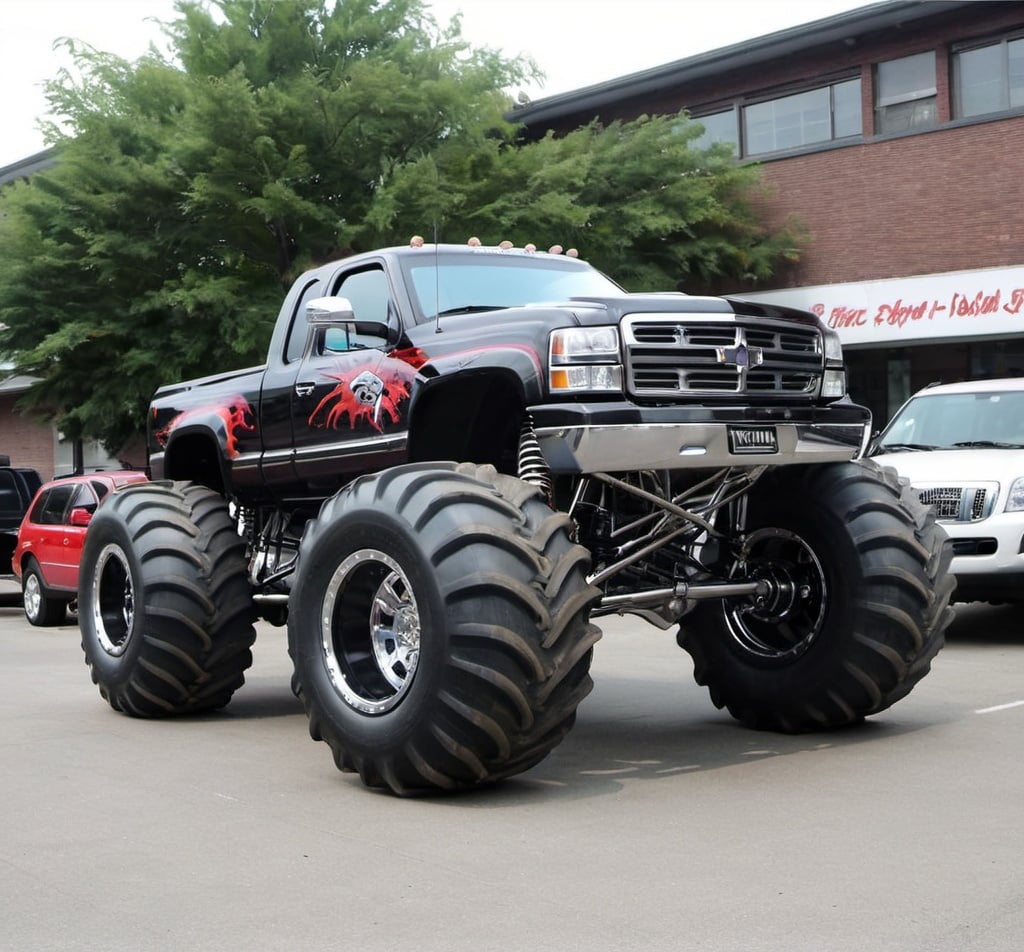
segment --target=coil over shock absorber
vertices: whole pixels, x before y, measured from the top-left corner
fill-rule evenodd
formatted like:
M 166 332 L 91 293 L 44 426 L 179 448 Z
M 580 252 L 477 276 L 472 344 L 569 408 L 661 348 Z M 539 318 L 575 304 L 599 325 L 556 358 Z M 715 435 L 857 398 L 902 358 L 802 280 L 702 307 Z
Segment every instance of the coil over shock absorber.
M 541 451 L 533 426 L 532 417 L 526 416 L 520 430 L 517 468 L 519 478 L 540 488 L 549 504 L 552 502 L 553 481 L 551 473 Z

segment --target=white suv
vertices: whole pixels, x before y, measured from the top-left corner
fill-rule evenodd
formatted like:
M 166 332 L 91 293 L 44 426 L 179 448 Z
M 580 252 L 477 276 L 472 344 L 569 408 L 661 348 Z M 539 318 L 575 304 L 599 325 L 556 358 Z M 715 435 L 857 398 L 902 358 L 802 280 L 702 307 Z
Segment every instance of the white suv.
M 894 467 L 917 490 L 922 502 L 931 507 L 953 542 L 952 570 L 958 581 L 955 601 L 1024 601 L 1024 377 L 935 385 L 918 392 L 898 411 L 883 432 L 873 441 L 869 455 L 879 464 Z

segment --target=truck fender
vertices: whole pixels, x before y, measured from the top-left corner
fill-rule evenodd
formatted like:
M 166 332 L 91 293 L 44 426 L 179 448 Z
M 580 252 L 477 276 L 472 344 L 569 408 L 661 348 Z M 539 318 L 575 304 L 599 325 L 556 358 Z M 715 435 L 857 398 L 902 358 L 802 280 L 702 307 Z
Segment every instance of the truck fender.
M 419 368 L 416 384 L 412 397 L 412 410 L 420 394 L 441 383 L 471 375 L 475 376 L 496 375 L 516 384 L 526 405 L 544 400 L 543 375 L 543 365 L 539 354 L 534 348 L 524 344 L 479 347 L 447 354 L 430 360 Z
M 164 449 L 162 462 L 163 478 L 192 481 L 223 493 L 230 484 L 230 461 L 228 452 L 227 429 L 223 420 L 214 414 L 207 420 L 195 420 L 185 425 L 175 428 L 168 438 Z
M 492 464 L 500 471 L 514 474 L 519 431 L 525 406 L 522 380 L 508 368 L 486 367 L 422 381 L 415 389 L 410 409 L 408 454 L 411 461 L 440 460 Z

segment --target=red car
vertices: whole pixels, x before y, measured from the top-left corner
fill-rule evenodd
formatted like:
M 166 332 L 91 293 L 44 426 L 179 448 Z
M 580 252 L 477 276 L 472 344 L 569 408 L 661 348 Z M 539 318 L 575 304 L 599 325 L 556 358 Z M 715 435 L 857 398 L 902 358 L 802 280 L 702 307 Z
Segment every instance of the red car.
M 59 478 L 45 484 L 39 489 L 20 526 L 12 561 L 13 572 L 21 581 L 25 615 L 31 624 L 41 626 L 57 625 L 65 619 L 67 607 L 77 596 L 79 563 L 87 527 L 96 508 L 110 492 L 130 484 L 147 481 L 146 474 L 135 471 L 93 473 Z

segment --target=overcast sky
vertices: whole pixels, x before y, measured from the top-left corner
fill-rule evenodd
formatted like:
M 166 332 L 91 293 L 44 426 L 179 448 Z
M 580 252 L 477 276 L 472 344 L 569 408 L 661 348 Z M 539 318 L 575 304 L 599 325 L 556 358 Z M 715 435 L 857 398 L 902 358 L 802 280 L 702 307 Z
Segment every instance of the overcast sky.
M 547 75 L 545 86 L 523 90 L 533 99 L 564 92 L 868 5 L 862 0 L 570 0 L 430 0 L 437 20 L 447 22 L 459 10 L 463 15 L 463 34 L 473 45 L 501 49 L 506 55 L 529 54 Z M 47 109 L 40 84 L 54 77 L 68 59 L 52 47 L 60 37 L 70 37 L 132 60 L 144 53 L 150 43 L 164 45 L 157 22 L 174 19 L 174 0 L 0 0 L 0 121 L 0 168 L 46 147 L 36 125 Z

